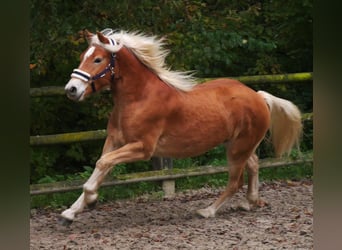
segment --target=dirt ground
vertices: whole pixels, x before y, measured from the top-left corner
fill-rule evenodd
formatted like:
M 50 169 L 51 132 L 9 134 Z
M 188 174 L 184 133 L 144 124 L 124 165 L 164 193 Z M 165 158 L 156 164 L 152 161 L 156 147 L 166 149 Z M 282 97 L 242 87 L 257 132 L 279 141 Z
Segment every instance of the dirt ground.
M 313 249 L 313 185 L 311 181 L 291 182 L 278 182 L 264 183 L 260 184 L 260 194 L 270 205 L 251 211 L 237 210 L 235 206 L 245 195 L 246 187 L 235 195 L 233 199 L 219 210 L 215 218 L 203 219 L 194 214 L 197 209 L 206 207 L 214 201 L 223 189 L 217 189 L 205 188 L 178 193 L 174 198 L 165 198 L 161 200 L 152 199 L 148 196 L 135 199 L 98 204 L 95 210 L 86 210 L 68 227 L 60 226 L 57 221 L 60 211 L 42 210 L 32 209 L 30 221 L 30 249 L 188 249 L 309 249 Z

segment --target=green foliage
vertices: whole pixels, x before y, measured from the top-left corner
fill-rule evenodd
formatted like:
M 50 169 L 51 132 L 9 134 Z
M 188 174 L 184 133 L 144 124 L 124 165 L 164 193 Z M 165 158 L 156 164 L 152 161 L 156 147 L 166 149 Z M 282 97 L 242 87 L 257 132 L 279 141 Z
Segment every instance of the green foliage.
M 312 164 L 304 164 L 306 165 L 291 166 L 287 167 L 283 167 L 271 169 L 266 168 L 264 169 L 260 169 L 259 175 L 260 177 L 260 181 L 265 181 L 282 180 L 286 179 L 287 180 L 298 181 L 302 179 L 311 179 L 313 175 L 313 169 Z
M 93 32 L 107 27 L 128 30 L 135 30 L 166 37 L 170 54 L 166 62 L 175 70 L 194 70 L 197 77 L 214 77 L 308 71 L 312 71 L 312 0 L 298 1 L 256 1 L 248 0 L 216 1 L 182 0 L 168 1 L 104 1 L 86 0 L 81 2 L 52 0 L 48 1 L 31 0 L 30 5 L 31 14 L 30 35 L 30 59 L 31 87 L 40 87 L 52 85 L 64 86 L 68 80 L 71 72 L 79 64 L 79 55 L 88 46 L 80 31 L 86 28 Z M 83 103 L 72 102 L 65 97 L 53 97 L 31 98 L 31 122 L 30 131 L 31 135 L 42 135 L 105 128 L 108 116 L 113 104 L 108 92 L 95 95 Z M 101 153 L 103 141 L 70 145 L 53 146 L 45 148 L 31 148 L 31 182 L 51 181 L 79 173 L 87 176 L 91 170 L 87 166 L 94 166 Z M 263 84 L 252 87 L 262 89 L 284 98 L 294 101 L 305 112 L 312 112 L 312 83 L 304 84 L 295 85 L 279 84 L 275 85 Z M 175 161 L 175 165 L 184 167 L 196 165 L 225 164 L 224 147 L 219 147 L 201 156 L 189 159 Z M 139 162 L 117 166 L 113 174 L 143 171 L 150 169 L 150 164 Z M 312 149 L 312 122 L 306 121 L 302 147 L 306 150 Z M 269 155 L 269 150 L 266 145 L 261 151 L 263 157 Z
M 311 71 L 312 67 L 312 1 L 297 1 L 293 0 L 285 2 L 277 1 L 233 1 L 229 3 L 221 1 L 123 1 L 113 2 L 88 0 L 81 3 L 73 1 L 63 2 L 55 0 L 46 2 L 31 0 L 31 64 L 35 66 L 32 70 L 32 86 L 41 86 L 52 83 L 64 85 L 72 69 L 77 65 L 80 52 L 87 46 L 85 40 L 79 33 L 85 28 L 94 31 L 108 27 L 129 30 L 139 30 L 149 34 L 156 34 L 162 36 L 167 36 L 172 53 L 168 59 L 169 63 L 179 70 L 197 70 L 199 76 L 211 77 L 232 75 Z
M 204 187 L 222 187 L 227 185 L 228 178 L 228 174 L 226 173 L 221 173 L 223 174 L 218 174 L 207 176 L 192 177 L 188 177 L 181 179 L 176 180 L 176 189 L 179 190 L 196 189 Z

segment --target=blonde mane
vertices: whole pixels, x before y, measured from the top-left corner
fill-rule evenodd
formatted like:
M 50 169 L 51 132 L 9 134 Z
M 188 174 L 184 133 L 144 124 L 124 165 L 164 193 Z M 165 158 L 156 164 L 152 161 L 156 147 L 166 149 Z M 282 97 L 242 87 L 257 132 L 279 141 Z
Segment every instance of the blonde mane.
M 132 51 L 137 58 L 160 78 L 165 83 L 181 91 L 188 91 L 192 89 L 196 82 L 191 72 L 171 71 L 165 63 L 165 59 L 169 52 L 169 51 L 163 48 L 164 44 L 164 38 L 158 38 L 155 36 L 146 36 L 145 34 L 137 32 L 124 32 L 126 31 L 114 32 L 108 28 L 101 32 L 111 39 L 115 41 L 115 44 L 102 44 L 95 35 L 92 39 L 92 43 L 99 44 L 109 51 L 116 52 L 124 46 Z

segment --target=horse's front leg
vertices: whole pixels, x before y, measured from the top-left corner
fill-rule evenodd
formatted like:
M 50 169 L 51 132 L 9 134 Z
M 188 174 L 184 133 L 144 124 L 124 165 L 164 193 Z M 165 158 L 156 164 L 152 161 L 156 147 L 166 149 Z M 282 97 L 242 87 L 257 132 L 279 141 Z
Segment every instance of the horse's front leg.
M 70 224 L 78 213 L 82 212 L 85 206 L 93 204 L 96 202 L 98 196 L 97 191 L 99 187 L 108 173 L 116 164 L 129 162 L 146 159 L 150 157 L 145 155 L 143 144 L 142 142 L 133 142 L 135 143 L 130 143 L 114 151 L 103 154 L 99 160 L 97 161 L 96 166 L 91 176 L 83 186 L 83 192 L 79 198 L 74 202 L 70 208 L 64 211 L 61 215 L 61 223 L 65 225 Z

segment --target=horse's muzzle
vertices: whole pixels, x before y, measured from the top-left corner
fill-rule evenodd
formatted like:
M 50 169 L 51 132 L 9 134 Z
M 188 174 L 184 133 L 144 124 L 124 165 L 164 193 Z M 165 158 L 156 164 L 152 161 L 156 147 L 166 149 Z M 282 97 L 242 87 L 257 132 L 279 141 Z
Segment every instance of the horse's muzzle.
M 86 84 L 81 81 L 77 79 L 72 78 L 65 87 L 65 91 L 68 98 L 75 101 L 80 101 L 83 99 L 83 95 L 85 91 L 86 85 Z

